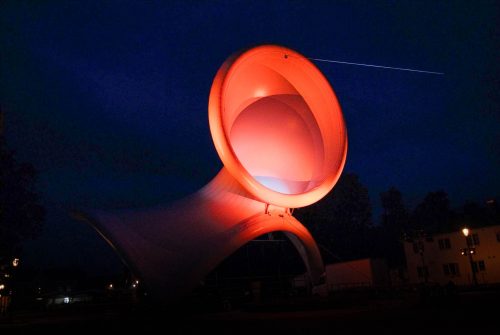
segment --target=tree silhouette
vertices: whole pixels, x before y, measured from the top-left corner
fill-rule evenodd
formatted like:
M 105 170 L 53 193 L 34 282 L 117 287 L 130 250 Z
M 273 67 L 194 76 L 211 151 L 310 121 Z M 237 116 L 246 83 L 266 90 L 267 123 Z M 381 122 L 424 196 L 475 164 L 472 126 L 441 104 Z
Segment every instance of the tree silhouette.
M 0 258 L 9 259 L 19 254 L 21 249 L 21 243 L 24 239 L 36 237 L 40 233 L 45 214 L 44 208 L 39 203 L 39 199 L 35 191 L 36 172 L 32 165 L 27 163 L 18 163 L 15 158 L 12 152 L 7 149 L 4 138 L 0 138 Z
M 434 192 L 429 192 L 425 197 L 420 204 L 418 204 L 412 214 L 411 221 L 412 228 L 416 230 L 422 230 L 428 233 L 434 233 L 445 232 L 456 229 L 454 228 L 453 223 L 454 214 L 450 207 L 450 204 L 447 193 L 443 191 L 438 191 Z
M 332 253 L 342 260 L 362 257 L 366 257 L 370 248 L 369 237 L 368 239 L 369 230 L 372 225 L 372 217 L 371 206 L 367 188 L 361 183 L 357 175 L 350 173 L 344 173 L 335 187 L 327 196 L 318 202 L 310 206 L 298 209 L 295 213 L 298 219 L 308 227 L 319 244 L 325 247 Z M 329 255 L 325 255 L 327 259 L 331 257 Z
M 409 212 L 404 204 L 401 192 L 393 186 L 390 189 L 380 194 L 380 197 L 383 211 L 381 217 L 381 231 L 378 240 L 378 248 L 383 257 L 388 260 L 389 265 L 394 266 L 402 265 L 404 261 L 404 254 L 401 240 L 404 231 L 408 229 L 410 219 Z
M 483 205 L 477 202 L 468 201 L 458 208 L 457 212 L 456 225 L 456 229 L 465 226 L 472 228 L 495 225 L 500 222 L 500 209 L 495 199 L 490 199 Z

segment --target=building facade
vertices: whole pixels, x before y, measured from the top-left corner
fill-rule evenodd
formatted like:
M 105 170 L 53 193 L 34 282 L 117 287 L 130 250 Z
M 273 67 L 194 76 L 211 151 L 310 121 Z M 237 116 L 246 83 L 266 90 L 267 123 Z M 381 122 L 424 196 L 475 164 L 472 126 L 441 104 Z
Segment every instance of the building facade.
M 404 248 L 410 284 L 429 283 L 436 283 L 444 286 L 451 281 L 457 285 L 490 284 L 500 283 L 500 225 L 471 229 L 467 237 L 460 231 L 429 236 L 421 236 L 404 242 Z

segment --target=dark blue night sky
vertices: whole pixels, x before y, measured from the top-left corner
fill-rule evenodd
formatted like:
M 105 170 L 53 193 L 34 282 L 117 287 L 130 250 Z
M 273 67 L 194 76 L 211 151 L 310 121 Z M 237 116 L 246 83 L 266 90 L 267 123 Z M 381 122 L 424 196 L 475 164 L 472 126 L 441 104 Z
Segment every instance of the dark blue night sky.
M 156 1 L 140 2 L 118 1 L 9 1 L 0 6 L 1 81 L 0 102 L 6 118 L 5 136 L 19 160 L 32 162 L 40 173 L 39 189 L 49 212 L 44 233 L 38 241 L 29 243 L 25 255 L 27 263 L 48 266 L 55 264 L 78 264 L 101 271 L 116 266 L 116 257 L 90 228 L 69 218 L 66 210 L 73 207 L 115 208 L 147 206 L 166 202 L 195 190 L 206 183 L 222 167 L 208 133 L 207 102 L 212 79 L 222 63 L 232 52 L 258 44 L 273 43 L 287 46 L 309 57 L 444 72 L 445 76 L 327 63 L 316 63 L 330 81 L 342 104 L 349 132 L 349 148 L 346 170 L 357 174 L 369 189 L 376 215 L 380 192 L 394 185 L 402 191 L 408 204 L 413 207 L 427 192 L 444 189 L 456 207 L 467 199 L 480 201 L 500 195 L 499 35 L 500 7 L 496 1 L 411 2 L 399 1 Z

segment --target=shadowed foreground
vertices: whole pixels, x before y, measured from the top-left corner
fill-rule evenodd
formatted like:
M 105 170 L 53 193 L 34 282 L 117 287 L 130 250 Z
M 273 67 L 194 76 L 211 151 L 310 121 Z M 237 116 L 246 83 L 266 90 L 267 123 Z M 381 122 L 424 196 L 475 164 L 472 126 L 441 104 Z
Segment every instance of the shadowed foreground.
M 73 308 L 48 311 L 15 311 L 10 317 L 1 319 L 0 328 L 1 333 L 33 333 L 43 331 L 71 333 L 87 333 L 99 331 L 114 332 L 143 332 L 152 333 L 158 330 L 171 334 L 197 333 L 240 334 L 268 333 L 275 334 L 329 334 L 337 332 L 352 332 L 368 329 L 373 332 L 383 331 L 390 333 L 419 334 L 426 332 L 446 332 L 464 334 L 487 329 L 495 329 L 497 321 L 495 317 L 500 296 L 500 289 L 477 291 L 464 291 L 452 296 L 436 297 L 419 295 L 415 292 L 410 292 L 403 297 L 389 298 L 358 296 L 348 296 L 325 299 L 310 299 L 243 306 L 240 310 L 228 311 L 209 311 L 197 309 L 198 306 L 172 306 L 160 308 L 149 305 L 125 304 L 108 304 L 77 306 Z

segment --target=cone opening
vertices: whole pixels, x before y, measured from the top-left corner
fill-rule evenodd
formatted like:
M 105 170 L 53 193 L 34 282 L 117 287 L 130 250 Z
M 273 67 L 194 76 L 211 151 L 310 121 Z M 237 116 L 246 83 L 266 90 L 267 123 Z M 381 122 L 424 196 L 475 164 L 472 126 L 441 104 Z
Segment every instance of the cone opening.
M 304 203 L 317 201 L 333 187 L 344 165 L 347 142 L 345 127 L 339 104 L 328 82 L 314 65 L 301 55 L 289 49 L 276 46 L 262 46 L 247 51 L 236 58 L 229 59 L 221 68 L 214 81 L 210 97 L 209 109 L 210 125 L 216 147 L 226 167 L 252 193 L 267 202 L 280 204 L 292 202 Z M 304 199 L 296 201 L 300 196 Z

